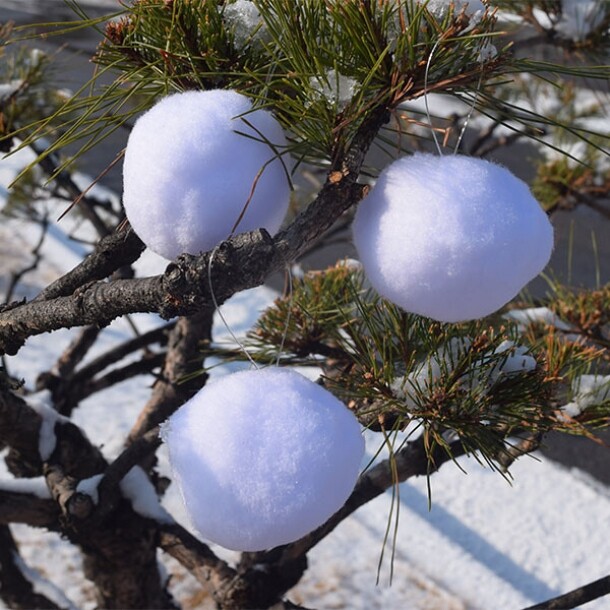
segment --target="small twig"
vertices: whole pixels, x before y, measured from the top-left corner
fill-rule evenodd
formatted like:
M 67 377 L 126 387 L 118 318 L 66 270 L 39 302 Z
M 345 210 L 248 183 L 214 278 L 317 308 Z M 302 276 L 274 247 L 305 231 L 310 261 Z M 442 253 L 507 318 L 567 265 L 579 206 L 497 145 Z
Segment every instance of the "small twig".
M 95 210 L 97 200 L 84 196 L 84 192 L 78 187 L 68 172 L 64 170 L 58 171 L 58 164 L 53 153 L 49 153 L 45 150 L 40 148 L 34 142 L 29 145 L 37 156 L 37 162 L 47 175 L 56 181 L 56 183 L 66 190 L 71 197 L 82 202 L 81 210 L 83 214 L 91 223 L 98 233 L 100 237 L 105 237 L 109 235 L 111 231 Z
M 70 193 L 73 197 L 72 203 L 61 214 L 58 219 L 59 222 L 65 215 L 69 213 L 72 208 L 82 202 L 89 206 L 92 206 L 92 200 L 86 195 L 124 156 L 125 149 L 122 149 L 115 157 L 115 159 L 108 164 L 94 179 L 86 188 L 76 195 L 72 189 Z M 100 205 L 96 200 L 93 205 Z M 109 234 L 108 230 L 105 234 Z M 61 176 L 62 172 L 58 175 Z
M 167 342 L 169 332 L 176 323 L 170 323 L 124 342 L 102 354 L 74 373 L 74 367 L 90 346 L 89 343 L 94 341 L 100 331 L 96 326 L 87 327 L 76 341 L 65 352 L 50 372 L 42 373 L 37 380 L 37 390 L 50 389 L 56 409 L 63 415 L 69 415 L 82 399 L 94 393 L 133 376 L 150 372 L 153 368 L 162 364 L 164 355 L 160 354 L 152 354 L 147 351 L 141 360 L 126 367 L 114 369 L 104 376 L 96 378 L 96 375 L 108 367 L 115 365 L 123 358 L 140 349 L 148 349 L 151 344 L 158 344 L 163 347 Z
M 487 146 L 481 146 L 477 152 L 477 156 L 483 157 L 500 148 L 508 146 L 513 144 L 521 138 L 525 136 L 525 134 L 518 132 L 514 132 L 507 135 L 503 135 L 488 142 Z
M 119 268 L 132 263 L 138 259 L 145 247 L 141 240 L 129 227 L 125 227 L 122 231 L 118 231 L 102 239 L 98 244 L 94 251 L 90 254 L 72 270 L 48 286 L 35 298 L 33 302 L 43 301 L 73 294 L 76 289 L 90 282 L 106 278 Z
M 127 356 L 141 349 L 148 348 L 153 344 L 157 344 L 162 347 L 167 344 L 170 331 L 175 327 L 176 322 L 171 322 L 126 341 L 115 347 L 105 352 L 77 371 L 75 375 L 78 379 L 90 379 L 108 367 L 113 365 Z
M 98 378 L 92 380 L 86 384 L 76 398 L 78 402 L 93 394 L 108 388 L 116 384 L 140 375 L 149 374 L 154 369 L 161 366 L 165 360 L 165 354 L 164 352 L 146 354 L 139 360 L 128 364 L 123 367 L 117 368 Z
M 42 258 L 41 249 L 47 234 L 48 226 L 49 226 L 48 217 L 45 215 L 40 221 L 42 230 L 38 241 L 31 252 L 33 259 L 30 264 L 16 272 L 12 273 L 6 293 L 5 300 L 8 303 L 12 301 L 14 291 L 18 284 L 24 276 L 31 271 L 35 270 L 38 266 Z
M 165 359 L 165 352 L 155 353 L 147 352 L 141 359 L 110 371 L 101 377 L 91 379 L 79 372 L 75 375 L 64 380 L 57 378 L 47 381 L 47 385 L 51 390 L 55 408 L 61 415 L 69 416 L 81 401 L 94 394 L 124 381 L 140 375 L 151 374 L 154 369 L 162 366 Z
M 493 135 L 501 123 L 497 118 L 490 125 L 485 128 L 481 130 L 478 136 L 471 145 L 469 151 L 469 156 L 479 156 L 479 151 L 482 146 L 493 137 Z
M 526 608 L 523 610 L 568 610 L 579 607 L 589 602 L 610 594 L 610 575 L 608 575 L 581 587 L 575 589 L 567 593 Z
M 50 373 L 46 374 L 62 379 L 72 376 L 75 369 L 85 356 L 96 340 L 101 330 L 98 326 L 93 325 L 84 328 L 70 344 L 54 365 Z M 38 389 L 42 389 L 49 386 L 40 380 L 45 378 L 45 373 L 42 373 L 37 382 Z

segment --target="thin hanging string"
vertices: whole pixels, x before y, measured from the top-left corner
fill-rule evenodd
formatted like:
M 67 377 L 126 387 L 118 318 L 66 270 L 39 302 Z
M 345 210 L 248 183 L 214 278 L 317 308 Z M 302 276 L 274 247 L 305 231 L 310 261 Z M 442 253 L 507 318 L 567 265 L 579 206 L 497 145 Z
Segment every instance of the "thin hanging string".
M 276 362 L 276 366 L 279 366 L 285 342 L 288 334 L 294 295 L 293 290 L 293 282 L 292 273 L 290 265 L 287 265 L 286 267 L 288 286 L 288 293 L 289 297 L 288 304 L 288 312 L 286 318 L 284 331 L 278 350 L 277 358 Z
M 457 140 L 453 154 L 457 155 L 458 151 L 467 128 L 476 107 L 480 91 L 482 84 L 483 76 L 483 72 L 482 68 L 484 61 L 482 54 L 480 52 L 481 62 L 481 71 L 479 77 L 472 104 L 464 122 Z
M 427 118 L 430 128 L 439 156 L 443 156 L 442 149 L 432 124 L 432 120 L 429 108 L 428 99 L 428 79 L 431 63 L 433 56 L 441 42 L 440 38 L 434 45 L 427 60 L 424 81 L 424 99 Z
M 209 289 L 213 304 L 226 329 L 234 341 L 243 352 L 254 368 L 259 369 L 258 365 L 253 359 L 246 348 L 235 335 L 223 314 L 218 303 L 214 292 L 212 280 L 212 266 L 214 257 L 219 246 L 217 245 L 211 252 L 208 262 L 207 272 Z
M 429 71 L 434 54 L 441 42 L 440 38 L 433 47 L 427 60 L 424 81 L 424 99 L 427 118 L 430 128 L 439 156 L 443 156 L 442 148 L 432 124 L 432 120 L 429 108 L 428 99 L 428 83 Z M 474 98 L 458 137 L 453 154 L 457 154 L 462 141 L 477 104 L 483 78 L 483 71 L 481 70 L 475 93 Z M 485 62 L 481 53 L 481 65 Z

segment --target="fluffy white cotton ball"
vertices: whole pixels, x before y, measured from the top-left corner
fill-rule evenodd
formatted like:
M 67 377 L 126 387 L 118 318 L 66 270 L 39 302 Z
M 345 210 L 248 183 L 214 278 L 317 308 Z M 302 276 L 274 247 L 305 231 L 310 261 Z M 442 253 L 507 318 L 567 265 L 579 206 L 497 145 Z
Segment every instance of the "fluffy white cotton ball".
M 297 373 L 287 369 L 267 368 L 228 375 L 205 387 L 175 413 L 163 427 L 162 435 L 168 447 L 172 470 L 180 488 L 191 521 L 202 537 L 233 550 L 252 551 L 267 549 L 296 540 L 323 523 L 344 504 L 355 484 L 364 450 L 360 427 L 354 415 L 328 391 Z
M 277 232 L 288 208 L 290 189 L 285 168 L 276 156 L 276 151 L 286 145 L 286 139 L 280 126 L 269 112 L 262 110 L 252 111 L 251 102 L 243 95 L 228 89 L 179 93 L 164 98 L 137 120 L 128 140 L 124 163 L 124 204 L 127 216 L 134 230 L 149 248 L 169 260 L 184 252 L 195 254 L 209 250 L 228 237 L 244 207 L 246 211 L 236 230 L 238 233 L 263 227 L 271 233 Z
M 383 296 L 408 311 L 446 322 L 456 322 L 479 318 L 492 313 L 511 299 L 547 265 L 553 246 L 553 229 L 546 215 L 531 194 L 528 186 L 505 168 L 484 160 L 460 156 L 436 156 L 428 154 L 418 154 L 396 161 L 383 171 L 371 192 L 360 204 L 353 225 L 354 241 L 366 274 L 374 288 Z

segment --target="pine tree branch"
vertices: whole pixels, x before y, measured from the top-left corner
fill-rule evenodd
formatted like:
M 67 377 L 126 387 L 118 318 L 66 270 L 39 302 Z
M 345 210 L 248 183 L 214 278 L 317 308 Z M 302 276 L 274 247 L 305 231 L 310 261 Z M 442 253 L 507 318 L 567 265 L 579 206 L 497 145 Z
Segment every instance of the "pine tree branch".
M 210 591 L 215 600 L 219 603 L 224 599 L 225 591 L 232 585 L 239 582 L 238 573 L 225 562 L 217 557 L 210 549 L 177 523 L 171 524 L 161 524 L 160 529 L 159 547 L 178 561 L 203 585 L 206 590 Z M 235 605 L 239 608 L 245 606 Z
M 600 598 L 610 594 L 610 575 L 608 575 L 581 587 L 575 589 L 567 593 L 526 608 L 523 610 L 567 610 L 579 607 L 589 602 Z
M 59 610 L 59 606 L 43 595 L 35 591 L 32 582 L 26 578 L 23 572 L 24 563 L 19 554 L 18 549 L 8 526 L 0 524 L 0 597 L 8 607 L 17 610 L 27 610 L 33 608 L 48 610 Z
M 211 279 L 217 302 L 221 303 L 237 292 L 260 285 L 270 273 L 281 269 L 296 258 L 330 228 L 343 212 L 362 198 L 366 188 L 356 183 L 364 157 L 380 127 L 389 119 L 386 108 L 377 108 L 363 123 L 349 151 L 330 171 L 326 182 L 315 200 L 284 230 L 273 239 L 263 230 L 239 235 L 223 243 L 215 250 L 212 271 L 208 278 L 209 252 L 199 256 L 181 255 L 162 275 L 150 278 L 123 280 L 85 285 L 85 282 L 106 277 L 111 271 L 137 257 L 141 251 L 139 241 L 123 233 L 112 236 L 77 268 L 53 284 L 32 302 L 10 308 L 0 313 L 0 353 L 15 354 L 29 336 L 62 328 L 91 324 L 105 325 L 118 316 L 138 312 L 156 312 L 166 318 L 188 314 L 213 306 L 209 287 Z M 123 246 L 129 244 L 122 256 L 117 257 L 118 235 L 124 236 Z
M 101 239 L 94 251 L 72 270 L 45 288 L 32 302 L 51 300 L 58 297 L 71 295 L 79 288 L 91 282 L 103 279 L 121 267 L 132 263 L 138 259 L 145 247 L 139 238 L 130 228 L 127 227 Z
M 201 342 L 209 344 L 211 338 L 214 309 L 206 309 L 192 315 L 180 318 L 171 332 L 168 343 L 168 349 L 161 377 L 155 384 L 151 397 L 140 414 L 128 437 L 128 443 L 133 442 L 153 427 L 158 425 L 170 416 L 174 411 L 188 400 L 206 383 L 208 375 L 203 373 L 192 376 L 202 370 Z
M 61 379 L 71 377 L 74 371 L 78 365 L 86 355 L 96 340 L 101 330 L 98 326 L 88 326 L 83 329 L 75 340 L 71 342 L 67 348 L 57 361 L 52 370 L 48 375 Z M 44 382 L 45 376 L 43 372 L 37 380 L 37 389 L 41 390 L 49 387 L 48 383 Z
M 2 481 L 0 481 L 0 524 L 21 523 L 36 527 L 43 527 L 49 530 L 56 530 L 60 527 L 58 520 L 60 513 L 57 505 L 53 500 L 41 498 L 33 494 L 8 490 L 2 488 Z

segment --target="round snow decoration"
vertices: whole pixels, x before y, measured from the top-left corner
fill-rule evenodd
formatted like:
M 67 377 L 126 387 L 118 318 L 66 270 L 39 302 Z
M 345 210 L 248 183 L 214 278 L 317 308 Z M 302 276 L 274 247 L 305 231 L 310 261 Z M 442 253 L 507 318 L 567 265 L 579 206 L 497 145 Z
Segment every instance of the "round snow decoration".
M 270 113 L 260 109 L 253 111 L 249 99 L 235 91 L 222 90 L 180 92 L 164 98 L 137 120 L 130 135 L 125 153 L 123 202 L 127 216 L 134 230 L 148 247 L 169 260 L 184 252 L 195 254 L 209 250 L 228 237 L 245 208 L 235 232 L 245 232 L 263 227 L 273 234 L 279 229 L 288 208 L 290 188 L 285 168 L 276 153 L 287 145 L 283 130 Z
M 297 373 L 287 369 L 267 368 L 236 373 L 221 378 L 202 389 L 175 413 L 162 428 L 162 436 L 168 448 L 171 466 L 192 523 L 201 536 L 228 549 L 244 551 L 264 550 L 297 540 L 323 523 L 343 505 L 352 491 L 357 479 L 364 450 L 364 444 L 357 418 L 328 391 Z
M 354 241 L 366 274 L 373 287 L 383 296 L 407 311 L 445 322 L 465 321 L 489 315 L 504 305 L 547 265 L 553 246 L 553 230 L 548 218 L 532 195 L 527 185 L 503 167 L 484 160 L 460 156 L 436 156 L 428 154 L 417 154 L 396 161 L 383 171 L 371 192 L 359 205 L 353 225 Z

